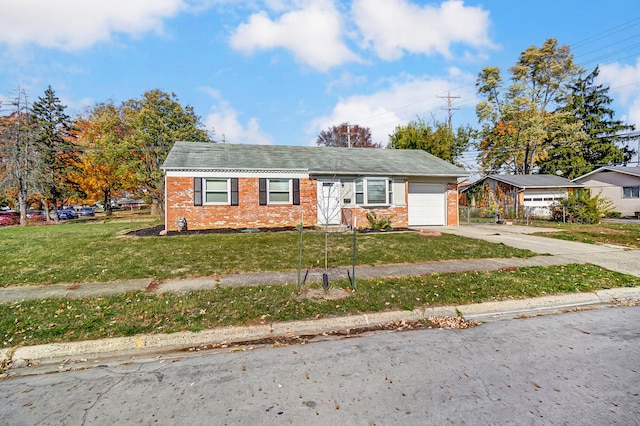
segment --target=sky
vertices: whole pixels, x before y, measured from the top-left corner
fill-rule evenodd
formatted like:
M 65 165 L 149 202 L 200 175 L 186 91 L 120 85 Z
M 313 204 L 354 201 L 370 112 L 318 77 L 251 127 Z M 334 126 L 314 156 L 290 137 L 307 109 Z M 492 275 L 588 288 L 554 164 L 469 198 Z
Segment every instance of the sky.
M 175 94 L 183 106 L 190 105 L 217 142 L 248 144 L 314 145 L 319 132 L 344 122 L 370 128 L 374 141 L 386 145 L 395 127 L 416 119 L 445 121 L 451 112 L 454 126 L 469 125 L 477 129 L 475 80 L 485 66 L 498 66 L 505 75 L 523 50 L 551 38 L 571 47 L 575 61 L 589 72 L 600 65 L 600 82 L 609 87 L 617 119 L 640 126 L 640 8 L 636 0 L 538 0 L 534 2 L 497 0 L 473 1 L 363 0 L 0 0 L 0 109 L 6 114 L 19 89 L 25 91 L 31 101 L 41 96 L 50 84 L 72 117 L 85 112 L 97 103 L 141 98 L 146 91 L 156 89 Z M 462 162 L 472 169 L 476 153 L 472 151 L 464 154 Z

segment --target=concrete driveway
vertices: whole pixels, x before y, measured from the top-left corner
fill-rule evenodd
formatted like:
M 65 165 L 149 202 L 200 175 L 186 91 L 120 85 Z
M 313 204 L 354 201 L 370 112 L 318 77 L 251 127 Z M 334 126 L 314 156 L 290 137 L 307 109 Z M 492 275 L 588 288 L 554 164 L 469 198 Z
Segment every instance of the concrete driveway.
M 527 249 L 539 254 L 548 254 L 559 257 L 578 263 L 591 263 L 607 269 L 640 277 L 640 250 L 634 250 L 619 246 L 596 244 L 589 244 L 531 235 L 532 233 L 545 232 L 557 232 L 557 229 L 514 225 L 480 224 L 476 225 L 464 225 L 453 227 L 434 227 L 429 229 L 471 238 L 480 239 L 495 243 L 502 243 L 506 245 L 522 249 Z

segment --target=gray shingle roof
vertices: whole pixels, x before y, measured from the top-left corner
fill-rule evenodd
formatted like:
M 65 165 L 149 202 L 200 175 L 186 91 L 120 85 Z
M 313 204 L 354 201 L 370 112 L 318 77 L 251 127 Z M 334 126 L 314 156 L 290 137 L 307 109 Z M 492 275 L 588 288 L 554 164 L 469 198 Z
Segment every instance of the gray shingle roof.
M 640 177 L 640 167 L 618 166 L 603 166 L 591 172 L 574 179 L 574 181 L 578 181 L 593 174 L 604 172 L 616 172 L 634 176 Z
M 187 142 L 176 142 L 170 151 L 162 167 L 165 171 L 172 170 L 205 170 L 302 171 L 314 175 L 332 174 L 351 175 L 451 176 L 456 177 L 470 175 L 462 169 L 421 150 L 372 149 L 368 148 L 338 148 L 268 145 L 245 145 Z
M 582 185 L 575 183 L 570 180 L 560 176 L 545 174 L 532 174 L 530 175 L 488 175 L 473 183 L 470 187 L 488 178 L 490 178 L 516 187 L 525 189 L 546 188 L 582 187 Z M 463 192 L 467 190 L 469 188 L 465 188 Z

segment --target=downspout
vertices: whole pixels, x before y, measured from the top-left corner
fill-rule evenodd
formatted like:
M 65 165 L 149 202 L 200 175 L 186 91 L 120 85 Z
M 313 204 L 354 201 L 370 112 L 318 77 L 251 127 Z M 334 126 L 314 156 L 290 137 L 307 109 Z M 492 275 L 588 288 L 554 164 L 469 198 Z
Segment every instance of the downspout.
M 167 173 L 165 170 L 164 181 L 164 227 L 165 233 L 168 233 L 168 204 L 167 199 L 168 201 L 167 194 Z

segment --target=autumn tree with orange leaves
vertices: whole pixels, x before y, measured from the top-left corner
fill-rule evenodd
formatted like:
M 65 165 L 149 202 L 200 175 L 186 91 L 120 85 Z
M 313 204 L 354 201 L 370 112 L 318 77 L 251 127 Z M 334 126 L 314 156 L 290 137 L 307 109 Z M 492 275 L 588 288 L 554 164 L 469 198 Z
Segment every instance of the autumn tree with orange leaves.
M 125 122 L 120 109 L 112 103 L 102 103 L 97 105 L 84 116 L 78 118 L 75 123 L 73 132 L 82 153 L 77 165 L 77 171 L 73 177 L 90 197 L 101 200 L 107 215 L 111 214 L 112 199 L 122 191 L 134 188 L 135 184 L 134 176 L 135 172 L 133 157 L 126 143 L 126 138 L 131 132 Z
M 481 124 L 479 150 L 479 160 L 483 173 L 493 173 L 530 174 L 535 172 L 548 155 L 548 151 L 554 142 L 573 143 L 585 138 L 585 134 L 581 130 L 582 123 L 574 119 L 569 113 L 558 109 L 571 85 L 583 70 L 573 62 L 573 57 L 568 46 L 559 46 L 556 39 L 548 39 L 541 47 L 531 46 L 521 53 L 517 63 L 509 69 L 512 83 L 506 88 L 499 69 L 493 66 L 485 67 L 479 74 L 476 84 L 480 96 L 484 98 L 476 107 L 476 113 Z

